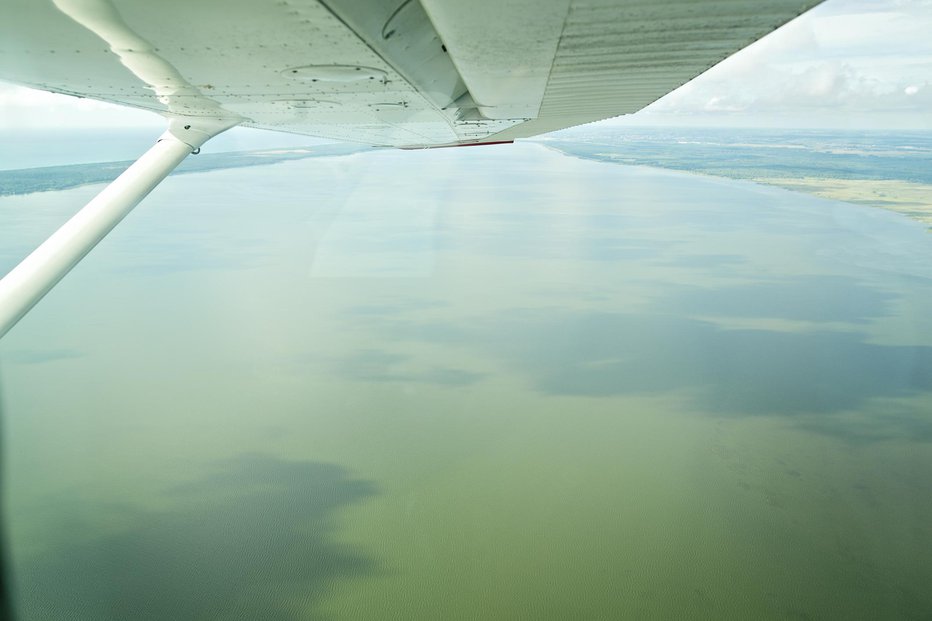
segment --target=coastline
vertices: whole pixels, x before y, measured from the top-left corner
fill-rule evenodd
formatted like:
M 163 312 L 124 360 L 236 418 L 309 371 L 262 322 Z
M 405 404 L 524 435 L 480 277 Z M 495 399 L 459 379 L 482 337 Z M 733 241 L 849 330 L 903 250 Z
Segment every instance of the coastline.
M 808 177 L 792 178 L 759 177 L 750 179 L 754 182 L 781 187 L 789 190 L 804 192 L 818 197 L 893 211 L 907 216 L 923 223 L 932 231 L 932 185 L 899 180 L 848 179 Z
M 817 197 L 896 212 L 921 223 L 932 231 L 932 184 L 922 175 L 900 173 L 904 178 L 894 178 L 894 172 L 887 168 L 871 179 L 863 170 L 839 165 L 830 161 L 833 156 L 866 156 L 860 152 L 856 153 L 810 148 L 810 158 L 814 152 L 823 153 L 827 159 L 823 174 L 817 161 L 807 160 L 803 165 L 777 158 L 764 158 L 748 163 L 730 149 L 737 147 L 747 149 L 757 145 L 715 144 L 716 157 L 703 157 L 703 149 L 710 150 L 709 144 L 697 146 L 695 150 L 683 150 L 683 143 L 676 146 L 659 142 L 639 141 L 631 144 L 613 145 L 579 141 L 547 140 L 536 143 L 562 154 L 587 160 L 632 166 L 643 166 L 665 170 L 672 170 L 713 177 L 747 181 L 804 193 Z M 788 146 L 775 143 L 759 146 L 770 150 Z

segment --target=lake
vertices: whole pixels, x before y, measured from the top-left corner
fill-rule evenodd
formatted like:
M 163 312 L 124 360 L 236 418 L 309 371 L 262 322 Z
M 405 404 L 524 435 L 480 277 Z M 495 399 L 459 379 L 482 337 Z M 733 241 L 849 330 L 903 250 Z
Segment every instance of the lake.
M 919 618 L 932 614 L 932 250 L 926 227 L 899 215 L 735 180 L 579 159 L 528 143 L 473 149 L 368 153 L 170 177 L 0 343 L 5 465 L 4 500 L 14 591 L 22 619 L 608 619 L 629 618 L 842 619 Z M 0 198 L 1 264 L 6 270 L 100 188 L 90 187 Z

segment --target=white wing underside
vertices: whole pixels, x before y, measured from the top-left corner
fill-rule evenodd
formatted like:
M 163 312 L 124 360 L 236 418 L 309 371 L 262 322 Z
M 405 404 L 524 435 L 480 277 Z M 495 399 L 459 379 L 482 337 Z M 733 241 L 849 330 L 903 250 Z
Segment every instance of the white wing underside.
M 176 119 L 223 118 L 248 126 L 379 145 L 419 147 L 506 141 L 637 111 L 818 3 L 812 0 L 739 1 L 724 0 L 124 0 L 7 0 L 0 28 L 0 78 L 40 89 L 148 109 Z

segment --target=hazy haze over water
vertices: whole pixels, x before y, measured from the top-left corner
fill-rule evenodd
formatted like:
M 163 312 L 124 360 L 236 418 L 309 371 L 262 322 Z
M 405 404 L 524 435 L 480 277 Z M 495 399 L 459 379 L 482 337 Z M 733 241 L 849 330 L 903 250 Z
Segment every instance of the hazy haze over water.
M 932 247 L 923 226 L 901 216 L 743 182 L 576 159 L 528 143 L 511 146 L 414 152 L 389 151 L 174 177 L 162 186 L 0 343 L 6 472 L 5 498 L 16 583 L 24 619 L 683 618 L 915 618 L 932 613 L 932 493 Z M 0 198 L 1 264 L 6 270 L 99 187 Z

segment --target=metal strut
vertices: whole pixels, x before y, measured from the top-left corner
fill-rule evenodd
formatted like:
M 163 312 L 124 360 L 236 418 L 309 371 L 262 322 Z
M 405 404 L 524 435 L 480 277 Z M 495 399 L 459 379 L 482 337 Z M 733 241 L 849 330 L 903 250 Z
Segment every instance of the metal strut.
M 222 128 L 212 128 L 209 133 L 193 130 L 189 124 L 183 127 L 196 139 L 185 141 L 179 139 L 172 130 L 166 131 L 159 139 L 157 143 L 20 263 L 0 280 L 0 338 L 10 329 L 122 220 L 136 205 L 191 153 L 210 137 L 237 123 L 228 123 Z M 175 131 L 184 135 L 179 126 Z

